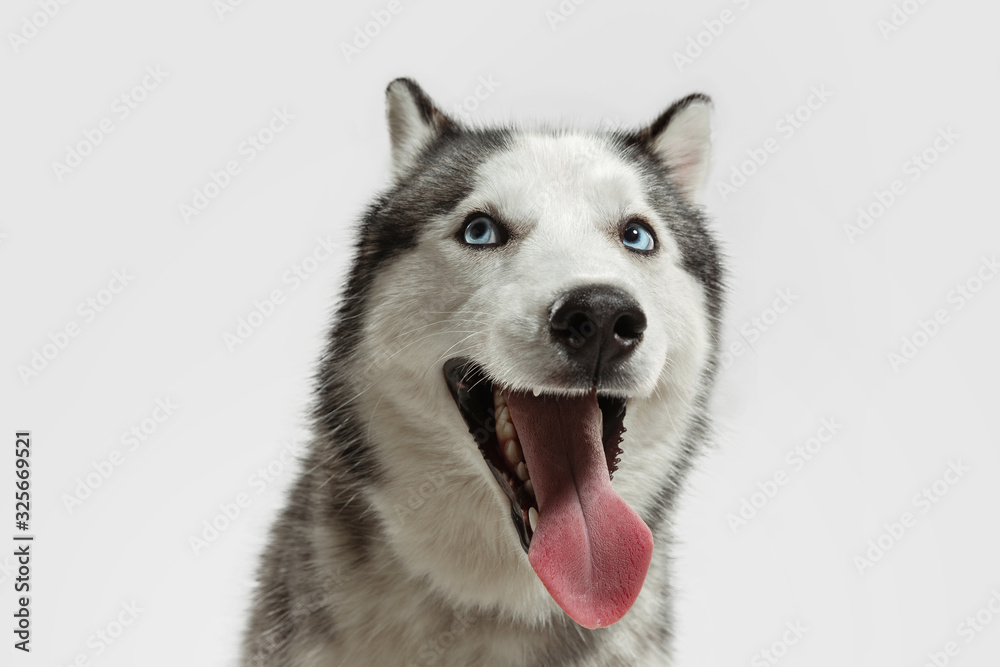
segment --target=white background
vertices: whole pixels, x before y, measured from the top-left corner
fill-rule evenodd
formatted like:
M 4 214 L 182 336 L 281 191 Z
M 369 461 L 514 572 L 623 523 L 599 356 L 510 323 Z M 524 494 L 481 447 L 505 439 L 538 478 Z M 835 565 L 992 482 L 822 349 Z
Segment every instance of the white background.
M 41 8 L 34 0 L 8 0 L 2 9 L 0 187 L 0 432 L 3 442 L 3 541 L 12 533 L 13 431 L 33 431 L 33 654 L 14 654 L 9 628 L 14 599 L 8 547 L 1 550 L 3 664 L 68 665 L 82 653 L 96 665 L 233 665 L 258 550 L 294 470 L 286 467 L 264 488 L 250 476 L 302 440 L 309 379 L 346 265 L 353 224 L 368 198 L 388 181 L 388 145 L 383 116 L 383 87 L 396 76 L 411 75 L 449 112 L 475 92 L 481 76 L 499 83 L 493 92 L 467 104 L 476 123 L 511 120 L 638 125 L 693 90 L 708 92 L 716 101 L 715 163 L 703 198 L 731 260 L 725 344 L 752 343 L 723 371 L 714 403 L 722 438 L 694 473 L 677 522 L 678 664 L 686 667 L 767 664 L 757 653 L 781 639 L 787 622 L 809 628 L 779 662 L 784 665 L 918 667 L 953 640 L 959 652 L 947 664 L 974 667 L 1000 665 L 1000 617 L 970 636 L 965 625 L 1000 589 L 1000 455 L 996 425 L 1000 283 L 982 263 L 1000 252 L 996 207 L 998 136 L 998 4 L 911 0 L 897 30 L 885 32 L 894 8 L 889 0 L 824 5 L 783 0 L 695 3 L 609 2 L 564 3 L 565 21 L 554 21 L 558 1 L 473 3 L 400 0 L 400 12 L 349 63 L 342 49 L 385 3 L 246 2 L 222 15 L 210 0 L 149 3 L 102 0 L 66 3 L 25 43 L 10 42 Z M 274 288 L 286 298 L 248 340 L 231 351 L 223 339 Z M 186 223 L 179 211 L 231 159 L 242 169 L 204 211 Z M 188 541 L 242 492 L 252 504 L 196 556 Z M 282 276 L 326 237 L 340 249 L 295 290 Z M 106 117 L 115 128 L 61 180 L 52 167 Z M 815 435 L 825 417 L 843 426 L 800 471 L 786 461 L 786 453 Z M 276 108 L 295 117 L 252 162 L 238 147 L 267 124 Z M 898 178 L 903 192 L 862 234 L 849 239 L 845 229 Z M 916 519 L 870 568 L 854 560 L 908 510 Z M 88 498 L 68 510 L 65 499 L 117 449 L 124 459 Z M 743 502 L 782 470 L 787 480 L 744 526 L 729 525 Z M 133 452 L 120 438 L 152 415 L 158 398 L 178 406 Z M 74 321 L 80 332 L 26 380 L 18 369 Z M 913 498 L 944 475 L 953 461 L 969 469 L 925 513 Z M 123 120 L 114 101 L 142 83 L 148 66 L 168 73 Z M 133 600 L 143 611 L 99 656 L 95 637 Z M 904 365 L 889 362 L 939 309 L 947 319 Z M 762 166 L 741 165 L 771 137 L 778 147 Z M 752 173 L 735 192 L 719 192 L 737 168 Z M 132 278 L 117 295 L 101 292 L 123 268 Z M 779 289 L 795 296 L 785 313 L 768 313 Z M 89 322 L 78 304 L 114 296 Z M 934 161 L 913 180 L 911 158 L 926 151 Z M 943 153 L 932 148 L 939 131 L 956 135 Z M 779 122 L 796 111 L 803 120 L 791 135 Z M 979 289 L 959 309 L 956 286 Z M 804 108 L 815 86 L 831 95 Z M 674 60 L 700 38 L 689 63 Z

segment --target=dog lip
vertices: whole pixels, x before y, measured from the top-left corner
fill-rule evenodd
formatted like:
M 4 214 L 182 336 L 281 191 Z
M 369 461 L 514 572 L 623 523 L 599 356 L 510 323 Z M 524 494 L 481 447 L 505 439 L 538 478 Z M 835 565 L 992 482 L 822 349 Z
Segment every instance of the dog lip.
M 492 404 L 493 383 L 478 365 L 466 358 L 452 358 L 445 363 L 443 370 L 446 382 L 458 409 L 494 478 L 510 502 L 512 520 L 526 554 L 530 545 L 531 533 L 522 515 L 522 507 L 530 504 L 526 491 L 522 485 L 516 492 L 508 482 L 498 459 L 499 445 L 495 436 L 495 423 L 489 409 Z

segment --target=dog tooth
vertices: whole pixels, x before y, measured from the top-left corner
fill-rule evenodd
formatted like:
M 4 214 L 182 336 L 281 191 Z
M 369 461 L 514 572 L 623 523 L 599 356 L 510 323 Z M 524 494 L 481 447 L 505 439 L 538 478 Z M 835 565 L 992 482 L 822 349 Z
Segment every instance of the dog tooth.
M 508 460 L 512 465 L 515 465 L 523 460 L 523 455 L 519 446 L 519 445 L 515 439 L 507 439 L 505 447 L 505 453 Z
M 541 392 L 538 388 L 536 388 L 532 390 L 534 397 L 536 397 L 536 398 L 540 396 Z
M 528 513 L 529 522 L 532 532 L 536 531 L 538 520 L 538 512 L 534 507 L 530 507 Z
M 524 487 L 527 492 L 532 495 L 534 495 L 533 482 L 529 479 L 524 482 Z
M 514 429 L 513 424 L 509 421 L 504 421 L 502 425 L 498 426 L 500 436 L 502 441 L 505 441 L 513 439 L 516 437 L 516 433 Z
M 529 479 L 529 475 L 525 464 L 522 460 L 517 466 L 515 473 L 521 481 L 525 481 Z

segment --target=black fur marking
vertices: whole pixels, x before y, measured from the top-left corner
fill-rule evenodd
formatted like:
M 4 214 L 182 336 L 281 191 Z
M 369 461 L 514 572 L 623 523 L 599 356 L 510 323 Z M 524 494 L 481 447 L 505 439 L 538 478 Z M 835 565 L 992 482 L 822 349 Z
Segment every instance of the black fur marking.
M 481 160 L 506 146 L 507 134 L 502 131 L 444 133 L 427 150 L 426 169 L 409 174 L 403 181 L 376 199 L 362 219 L 353 264 L 333 330 L 316 379 L 317 390 L 313 415 L 317 434 L 329 436 L 328 454 L 338 451 L 338 467 L 359 481 L 366 482 L 377 478 L 376 468 L 363 434 L 361 420 L 353 411 L 353 400 L 364 387 L 354 386 L 345 379 L 344 366 L 354 357 L 363 331 L 367 300 L 375 277 L 383 265 L 415 246 L 424 221 L 451 212 L 471 192 L 473 175 Z
M 415 247 L 424 221 L 451 212 L 473 188 L 472 178 L 481 159 L 505 147 L 506 137 L 503 132 L 446 132 L 427 148 L 426 169 L 409 174 L 406 179 L 376 199 L 362 219 L 352 267 L 332 332 L 316 380 L 316 397 L 313 412 L 316 456 L 322 466 L 321 480 L 330 480 L 328 517 L 349 525 L 355 544 L 354 553 L 362 559 L 371 536 L 373 517 L 363 518 L 366 509 L 349 500 L 359 497 L 355 489 L 370 482 L 378 483 L 379 473 L 370 445 L 366 442 L 363 418 L 357 414 L 355 400 L 366 389 L 350 381 L 351 372 L 344 372 L 355 356 L 365 324 L 368 297 L 377 274 L 384 265 L 402 253 Z M 445 192 L 448 196 L 431 194 Z
M 632 134 L 617 133 L 612 136 L 623 156 L 637 164 L 645 178 L 647 197 L 667 223 L 682 252 L 684 268 L 702 284 L 708 298 L 709 315 L 716 321 L 721 315 L 724 291 L 724 272 L 718 243 L 708 228 L 707 221 L 702 211 L 687 201 L 672 182 L 670 171 L 654 154 L 649 145 L 649 129 Z M 665 123 L 679 110 L 678 102 L 653 124 Z M 703 99 L 702 95 L 689 96 L 686 106 L 696 99 Z
M 695 103 L 703 103 L 708 105 L 712 105 L 712 100 L 708 95 L 701 93 L 693 93 L 675 102 L 650 125 L 635 134 L 634 138 L 637 143 L 648 143 L 662 133 L 678 113 Z
M 451 212 L 472 189 L 474 175 L 481 162 L 509 145 L 510 130 L 465 130 L 439 111 L 415 83 L 406 78 L 389 85 L 406 85 L 424 121 L 437 129 L 437 137 L 425 148 L 421 161 L 371 204 L 360 222 L 353 263 L 317 375 L 312 415 L 314 438 L 302 475 L 290 493 L 285 511 L 272 530 L 270 545 L 262 560 L 253 618 L 247 631 L 244 665 L 288 664 L 288 648 L 307 638 L 336 637 L 336 590 L 343 582 L 327 573 L 312 530 L 318 526 L 333 526 L 341 540 L 339 559 L 351 577 L 363 577 L 371 568 L 372 546 L 380 540 L 378 520 L 366 505 L 363 489 L 380 483 L 381 473 L 371 446 L 366 440 L 365 418 L 358 414 L 356 399 L 366 388 L 358 385 L 351 372 L 365 325 L 364 318 L 376 274 L 388 263 L 416 246 L 425 220 Z M 649 141 L 665 129 L 674 115 L 691 103 L 709 101 L 704 95 L 692 95 L 676 103 L 643 132 L 605 134 L 622 154 L 640 167 L 649 199 L 668 224 L 681 249 L 683 267 L 704 286 L 713 341 L 717 349 L 724 288 L 720 252 L 701 212 L 682 197 L 667 169 L 652 152 Z M 678 490 L 711 429 L 703 408 L 717 364 L 712 353 L 692 423 L 683 441 L 682 452 L 644 518 L 663 545 L 669 536 L 666 518 L 676 501 Z M 611 630 L 583 631 L 566 616 L 552 618 L 552 642 L 531 661 L 540 665 L 570 665 L 587 660 L 599 646 L 616 653 L 607 643 Z M 667 586 L 660 593 L 665 613 L 649 628 L 647 641 L 667 641 L 670 635 L 670 592 Z M 485 611 L 478 622 L 498 623 Z
M 416 246 L 424 220 L 451 212 L 473 187 L 472 179 L 480 162 L 508 145 L 506 131 L 459 131 L 451 124 L 426 150 L 424 169 L 414 170 L 371 204 L 361 220 L 353 263 L 332 330 L 315 379 L 315 395 L 312 413 L 314 439 L 302 466 L 304 473 L 291 490 L 282 518 L 275 525 L 260 567 L 254 607 L 259 612 L 270 609 L 271 615 L 254 614 L 245 637 L 244 658 L 246 666 L 285 664 L 286 648 L 316 624 L 325 625 L 320 636 L 335 637 L 336 628 L 329 624 L 333 614 L 329 600 L 332 591 L 326 592 L 304 582 L 321 582 L 328 579 L 313 548 L 314 537 L 309 531 L 316 525 L 336 526 L 345 543 L 339 545 L 355 566 L 364 566 L 379 529 L 376 518 L 364 504 L 362 487 L 379 482 L 380 473 L 355 402 L 363 388 L 351 381 L 351 368 L 364 328 L 367 302 L 377 273 L 387 263 Z M 288 548 L 296 549 L 295 572 L 289 572 Z M 292 602 L 312 599 L 308 610 Z
M 387 92 L 396 86 L 401 85 L 405 86 L 417 104 L 422 119 L 426 124 L 434 126 L 441 130 L 446 128 L 451 131 L 457 131 L 458 127 L 447 115 L 440 111 L 419 85 L 412 79 L 405 77 L 401 77 L 392 81 L 387 87 Z

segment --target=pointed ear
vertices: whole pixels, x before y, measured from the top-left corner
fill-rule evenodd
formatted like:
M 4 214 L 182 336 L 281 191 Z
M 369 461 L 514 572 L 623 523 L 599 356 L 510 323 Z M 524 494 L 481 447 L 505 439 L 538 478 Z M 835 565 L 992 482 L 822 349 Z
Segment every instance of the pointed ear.
M 689 202 L 694 202 L 708 174 L 711 140 L 711 125 L 710 121 L 712 102 L 707 95 L 696 93 L 677 101 L 649 126 L 638 133 L 635 138 L 639 143 L 644 145 L 667 167 L 670 180 L 674 183 Z
M 445 131 L 457 129 L 457 125 L 434 105 L 432 101 L 413 80 L 406 78 L 398 78 L 389 84 L 386 91 L 387 103 L 387 115 L 390 137 L 393 171 L 396 178 L 400 179 L 416 164 L 423 150 Z

